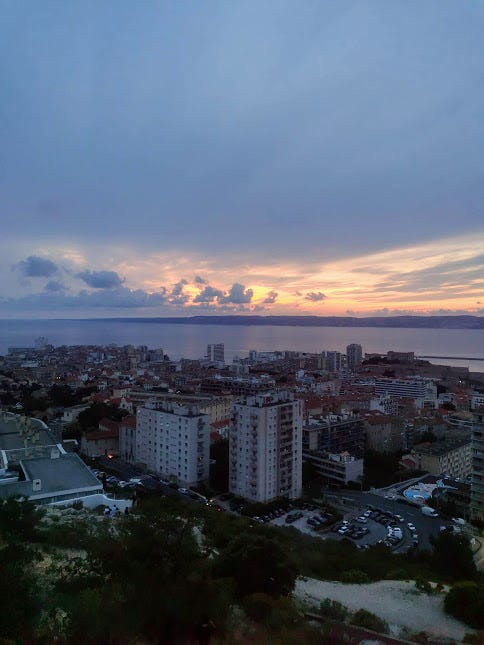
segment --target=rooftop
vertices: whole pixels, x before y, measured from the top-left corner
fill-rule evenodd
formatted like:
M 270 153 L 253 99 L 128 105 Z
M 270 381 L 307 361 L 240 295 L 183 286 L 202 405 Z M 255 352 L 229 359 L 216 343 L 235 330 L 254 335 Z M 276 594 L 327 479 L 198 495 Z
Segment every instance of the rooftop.
M 27 480 L 10 483 L 0 484 L 0 497 L 4 498 L 15 495 L 19 495 L 31 498 L 41 497 L 63 493 L 68 493 L 72 491 L 94 491 L 103 487 L 94 475 L 85 465 L 77 454 L 70 453 L 68 454 L 61 454 L 56 458 L 45 457 L 22 460 L 20 464 Z M 33 492 L 33 480 L 40 480 L 40 490 Z

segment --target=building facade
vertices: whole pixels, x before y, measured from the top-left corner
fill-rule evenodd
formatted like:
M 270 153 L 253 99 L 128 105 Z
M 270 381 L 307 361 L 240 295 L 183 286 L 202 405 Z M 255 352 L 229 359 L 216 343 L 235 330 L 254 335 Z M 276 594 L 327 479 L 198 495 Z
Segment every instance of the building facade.
M 164 402 L 160 408 L 139 407 L 137 412 L 136 431 L 136 460 L 148 470 L 173 480 L 183 486 L 194 486 L 208 479 L 209 471 L 210 417 L 201 413 L 197 405 L 179 405 L 173 402 Z
M 361 482 L 363 477 L 364 468 L 364 462 L 362 458 L 359 459 L 345 452 L 341 453 L 327 453 L 323 452 L 309 453 L 304 452 L 304 461 L 312 464 L 318 474 L 326 483 L 339 486 L 344 486 L 351 482 Z
M 465 479 L 471 472 L 471 442 L 465 439 L 463 440 L 457 440 L 439 441 L 432 443 L 424 443 L 416 445 L 412 448 L 411 456 L 415 459 L 416 469 L 428 472 L 435 476 L 443 474 L 449 477 Z
M 224 343 L 217 343 L 215 344 L 208 344 L 207 349 L 206 358 L 210 361 L 212 361 L 220 363 L 224 363 Z
M 474 413 L 471 438 L 472 460 L 471 491 L 470 504 L 470 514 L 472 519 L 480 521 L 484 521 L 484 412 Z
M 303 401 L 294 399 L 293 394 L 288 392 L 273 392 L 244 397 L 234 405 L 229 436 L 229 491 L 251 501 L 265 503 L 282 496 L 293 499 L 299 497 L 302 489 L 302 433 Z
M 348 452 L 359 457 L 363 456 L 365 445 L 365 430 L 362 418 L 352 415 L 330 415 L 317 419 L 311 419 L 309 423 L 304 425 L 303 432 L 303 449 L 306 451 L 323 451 L 329 453 L 335 453 Z
M 354 369 L 362 363 L 362 358 L 363 354 L 361 345 L 356 343 L 352 343 L 347 346 L 346 351 L 347 363 L 347 367 L 352 370 Z

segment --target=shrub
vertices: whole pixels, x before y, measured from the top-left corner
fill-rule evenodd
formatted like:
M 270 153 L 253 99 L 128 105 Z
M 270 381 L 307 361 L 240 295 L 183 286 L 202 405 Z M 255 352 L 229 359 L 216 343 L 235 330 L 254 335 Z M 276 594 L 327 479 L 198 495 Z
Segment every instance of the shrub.
M 405 569 L 396 569 L 389 571 L 386 577 L 389 580 L 408 580 L 410 577 L 408 573 Z
M 473 645 L 482 645 L 484 642 L 484 632 L 480 630 L 480 632 L 473 633 L 469 633 L 465 634 L 465 635 L 462 642 L 467 643 Z
M 291 600 L 288 598 L 276 598 L 264 593 L 255 593 L 244 598 L 242 604 L 247 616 L 258 623 L 262 623 L 272 629 L 291 628 L 297 625 L 301 622 L 301 616 Z
M 420 577 L 415 580 L 415 585 L 417 589 L 424 592 L 428 594 L 432 594 L 433 590 L 432 586 L 429 581 L 423 578 Z
M 350 622 L 355 625 L 380 633 L 384 633 L 385 634 L 389 632 L 389 627 L 387 623 L 383 620 L 374 614 L 364 609 L 359 609 L 354 615 Z
M 454 585 L 447 594 L 444 601 L 444 608 L 446 612 L 470 626 L 479 629 L 484 628 L 484 595 L 482 586 L 472 581 L 464 581 Z
M 325 598 L 320 605 L 320 612 L 322 617 L 341 622 L 345 621 L 349 613 L 347 607 L 338 601 L 329 598 Z
M 341 576 L 341 580 L 343 583 L 354 584 L 362 584 L 369 583 L 370 579 L 368 575 L 363 571 L 355 569 L 351 569 L 353 570 L 344 571 Z
M 425 645 L 429 642 L 429 638 L 428 634 L 424 631 L 420 631 L 413 636 L 412 641 L 419 644 L 424 645 Z

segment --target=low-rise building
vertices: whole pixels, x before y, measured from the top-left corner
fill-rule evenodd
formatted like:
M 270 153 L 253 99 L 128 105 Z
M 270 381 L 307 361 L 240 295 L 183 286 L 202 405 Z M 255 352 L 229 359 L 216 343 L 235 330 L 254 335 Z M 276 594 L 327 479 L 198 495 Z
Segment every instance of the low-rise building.
M 415 463 L 415 469 L 428 472 L 433 475 L 445 474 L 449 477 L 460 478 L 465 478 L 471 474 L 471 445 L 470 441 L 465 439 L 461 440 L 449 440 L 418 444 L 413 447 L 411 455 Z
M 317 473 L 323 480 L 329 484 L 341 486 L 347 485 L 350 482 L 361 482 L 363 477 L 364 467 L 364 462 L 362 458 L 357 458 L 346 452 L 336 454 L 319 451 L 310 452 L 305 450 L 303 453 L 303 461 L 310 463 L 315 467 Z
M 324 451 L 330 453 L 337 453 L 348 452 L 359 457 L 363 455 L 365 444 L 365 435 L 364 424 L 362 418 L 352 415 L 330 415 L 317 419 L 311 419 L 303 426 L 303 449 L 311 451 Z
M 373 450 L 379 452 L 395 452 L 406 448 L 406 438 L 403 420 L 394 416 L 377 413 L 367 413 L 363 415 L 364 420 L 366 443 L 366 449 Z

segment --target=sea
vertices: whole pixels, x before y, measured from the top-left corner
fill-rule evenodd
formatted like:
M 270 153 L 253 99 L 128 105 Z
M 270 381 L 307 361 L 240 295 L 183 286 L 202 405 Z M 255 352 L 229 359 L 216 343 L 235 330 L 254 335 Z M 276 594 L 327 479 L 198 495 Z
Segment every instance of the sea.
M 57 320 L 0 320 L 0 354 L 5 355 L 11 346 L 33 347 L 38 337 L 45 337 L 52 345 L 145 345 L 151 348 L 162 348 L 172 359 L 187 358 L 195 359 L 204 356 L 207 343 L 225 343 L 225 360 L 230 363 L 235 356 L 245 357 L 252 348 L 258 351 L 293 350 L 308 352 L 320 352 L 324 350 L 344 351 L 349 343 L 361 343 L 364 352 L 414 351 L 417 356 L 433 356 L 428 361 L 438 364 L 467 367 L 471 372 L 484 372 L 484 330 L 440 329 L 324 327 L 290 326 L 265 326 L 178 324 L 137 321 L 119 321 L 107 319 L 87 320 Z

